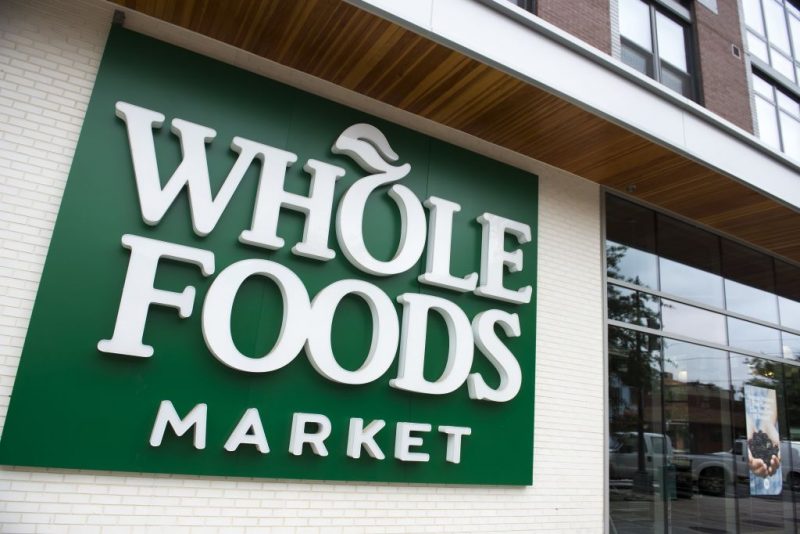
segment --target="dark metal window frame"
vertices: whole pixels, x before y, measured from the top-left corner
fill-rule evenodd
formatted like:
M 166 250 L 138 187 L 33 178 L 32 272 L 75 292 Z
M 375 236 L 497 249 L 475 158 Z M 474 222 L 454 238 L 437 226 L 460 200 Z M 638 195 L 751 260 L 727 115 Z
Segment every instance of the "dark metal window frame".
M 649 7 L 650 30 L 652 50 L 648 51 L 629 40 L 620 34 L 621 45 L 634 50 L 651 58 L 653 65 L 653 73 L 650 77 L 663 85 L 662 62 L 659 55 L 656 13 L 660 13 L 685 28 L 684 37 L 684 46 L 686 53 L 687 68 L 689 80 L 689 94 L 684 96 L 696 102 L 700 102 L 698 61 L 696 59 L 696 46 L 694 33 L 693 16 L 689 9 L 675 0 L 641 0 Z
M 537 14 L 537 0 L 511 0 L 514 4 L 523 9 L 533 14 Z

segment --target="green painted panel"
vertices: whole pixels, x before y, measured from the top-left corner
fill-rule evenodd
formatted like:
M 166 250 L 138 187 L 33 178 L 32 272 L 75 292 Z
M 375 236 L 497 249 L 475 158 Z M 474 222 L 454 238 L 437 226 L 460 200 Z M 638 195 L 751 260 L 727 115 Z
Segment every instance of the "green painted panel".
M 335 480 L 524 485 L 531 483 L 533 450 L 537 177 L 368 115 L 124 29 L 112 29 L 71 169 L 36 301 L 0 446 L 0 460 L 3 464 L 146 472 Z M 534 240 L 521 246 L 507 238 L 506 250 L 522 249 L 525 269 L 504 276 L 509 289 L 532 285 L 535 294 L 530 304 L 517 305 L 418 283 L 417 277 L 425 271 L 425 255 L 407 272 L 385 278 L 364 273 L 350 263 L 339 247 L 332 219 L 329 243 L 337 258 L 326 262 L 300 257 L 289 251 L 303 236 L 304 215 L 282 209 L 277 232 L 287 244 L 276 252 L 238 242 L 240 232 L 250 227 L 261 168 L 253 163 L 213 231 L 203 238 L 193 232 L 185 188 L 158 225 L 148 226 L 142 219 L 125 123 L 114 115 L 117 100 L 164 113 L 166 122 L 154 135 L 162 185 L 181 161 L 180 140 L 167 127 L 175 117 L 215 129 L 217 136 L 206 148 L 213 193 L 218 191 L 238 155 L 229 146 L 235 135 L 295 153 L 298 161 L 287 170 L 285 189 L 307 195 L 310 177 L 301 168 L 311 157 L 344 168 L 347 174 L 337 183 L 334 206 L 353 183 L 367 174 L 351 158 L 331 153 L 332 142 L 351 124 L 366 122 L 380 129 L 411 172 L 402 181 L 421 201 L 433 195 L 462 205 L 454 220 L 451 273 L 460 276 L 480 271 L 481 227 L 476 218 L 486 211 L 530 225 Z M 382 377 L 365 385 L 345 385 L 325 379 L 311 366 L 305 350 L 283 369 L 252 375 L 223 365 L 207 348 L 201 327 L 201 312 L 206 293 L 220 271 L 237 261 L 254 258 L 280 262 L 300 277 L 310 296 L 340 279 L 363 279 L 383 290 L 394 302 L 399 319 L 403 311 L 395 297 L 406 292 L 439 296 L 456 304 L 470 318 L 487 309 L 519 314 L 522 336 L 510 339 L 496 327 L 499 337 L 519 361 L 523 379 L 519 393 L 509 402 L 497 403 L 470 399 L 466 383 L 448 395 L 429 395 L 393 389 L 388 382 L 398 374 L 398 358 Z M 151 305 L 142 341 L 156 350 L 148 359 L 99 352 L 97 342 L 112 336 L 131 254 L 120 240 L 125 233 L 213 251 L 217 270 L 206 278 L 195 265 L 169 260 L 160 261 L 154 286 L 167 292 L 196 287 L 193 313 L 183 320 L 173 308 Z M 254 358 L 268 352 L 279 336 L 283 306 L 276 285 L 264 278 L 252 277 L 237 292 L 231 326 L 237 348 Z M 361 299 L 346 296 L 334 316 L 332 346 L 341 366 L 357 370 L 369 348 L 372 326 L 368 307 Z M 402 231 L 398 208 L 383 188 L 369 198 L 363 232 L 367 247 L 376 258 L 387 260 L 393 255 Z M 197 403 L 208 404 L 206 449 L 196 450 L 188 433 L 180 438 L 168 429 L 161 446 L 151 447 L 148 441 L 160 402 L 169 399 L 182 417 Z M 298 412 L 322 414 L 333 423 L 326 456 L 288 454 L 292 415 Z M 347 457 L 348 421 L 354 417 L 387 421 L 375 439 L 387 458 Z M 222 448 L 246 408 L 258 408 L 271 451 L 264 455 L 248 444 L 231 453 Z M 430 454 L 430 462 L 403 462 L 394 457 L 395 424 L 399 422 L 427 423 L 434 427 L 417 450 Z M 449 341 L 445 321 L 432 314 L 427 333 L 425 377 L 434 380 L 444 371 Z M 441 425 L 470 427 L 473 433 L 463 438 L 460 464 L 445 461 L 446 437 L 435 430 Z M 476 349 L 472 368 L 494 388 L 501 380 L 495 367 Z

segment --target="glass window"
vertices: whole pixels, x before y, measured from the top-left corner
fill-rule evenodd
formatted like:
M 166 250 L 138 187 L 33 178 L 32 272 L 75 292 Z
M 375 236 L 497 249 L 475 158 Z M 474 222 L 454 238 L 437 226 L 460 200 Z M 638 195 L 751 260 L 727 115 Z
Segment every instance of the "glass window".
M 786 153 L 789 157 L 800 160 L 800 115 L 798 99 L 791 96 L 790 87 L 800 87 L 800 10 L 789 0 L 744 0 L 743 5 L 747 30 L 747 40 L 749 52 L 764 63 L 753 65 L 759 69 L 753 76 L 754 88 L 757 94 L 755 101 L 758 136 L 768 145 Z M 776 101 L 789 103 L 779 110 Z
M 748 37 L 747 41 L 749 50 L 753 55 L 763 61 L 766 65 L 759 65 L 760 69 L 768 68 L 767 76 L 777 79 L 784 77 L 781 83 L 786 82 L 796 86 L 800 80 L 796 77 L 800 69 L 800 16 L 792 0 L 744 0 L 742 4 Z
M 789 40 L 786 16 L 781 2 L 776 2 L 773 0 L 763 0 L 764 15 L 766 19 L 767 33 L 771 45 L 787 53 L 790 51 L 789 44 Z
M 608 284 L 608 315 L 611 319 L 656 329 L 661 329 L 660 308 L 660 297 L 618 286 L 613 284 Z
M 783 365 L 758 358 L 731 354 L 730 359 L 733 395 L 732 407 L 734 438 L 741 446 L 742 454 L 736 456 L 737 489 L 739 521 L 739 532 L 751 534 L 763 534 L 767 532 L 796 532 L 791 490 L 786 482 L 787 471 L 791 471 L 789 446 L 784 439 L 790 434 L 783 388 Z M 782 451 L 779 469 L 768 475 L 765 471 L 765 465 L 752 456 L 766 455 L 769 459 L 768 446 Z
M 785 359 L 800 361 L 800 336 L 786 332 L 781 332 L 782 348 L 782 354 Z
M 620 0 L 619 6 L 622 53 L 622 61 L 630 66 L 688 98 L 694 98 L 694 88 L 690 66 L 690 55 L 687 48 L 690 41 L 687 26 L 677 18 L 662 10 L 662 6 L 652 1 L 634 0 Z
M 747 34 L 747 43 L 749 51 L 755 56 L 765 62 L 769 62 L 768 49 L 765 41 L 753 33 L 748 31 Z
M 662 312 L 663 330 L 669 333 L 678 334 L 723 345 L 726 345 L 725 316 L 695 307 L 662 298 Z
M 800 523 L 800 268 L 672 218 L 609 196 L 607 204 L 608 229 L 616 238 L 650 258 L 657 258 L 660 295 L 649 294 L 650 288 L 628 289 L 610 281 L 608 288 L 608 318 L 630 325 L 629 329 L 609 326 L 608 335 L 610 440 L 609 449 L 611 531 L 621 533 L 660 532 L 799 532 Z M 665 338 L 632 329 L 644 326 L 658 330 L 662 325 Z M 774 101 L 788 112 L 794 112 L 793 102 Z M 696 339 L 696 343 L 673 340 L 670 335 Z M 728 315 L 728 311 L 753 318 L 752 322 Z M 713 303 L 714 312 L 692 302 Z M 745 349 L 753 356 L 736 354 Z M 620 274 L 609 267 L 609 276 Z
M 640 0 L 621 0 L 619 5 L 620 21 L 620 34 L 646 51 L 652 51 L 652 43 L 650 17 L 650 7 L 645 3 Z
M 800 160 L 800 102 L 779 88 L 778 84 L 758 75 L 753 75 L 753 86 L 756 93 L 755 99 L 757 127 L 758 135 L 766 144 L 784 152 L 791 157 Z M 786 68 L 793 69 L 790 62 Z
M 536 13 L 536 0 L 509 0 L 514 4 L 532 13 Z
M 775 357 L 782 357 L 782 350 L 780 350 L 780 338 L 778 330 L 753 323 L 737 319 L 732 317 L 728 317 L 728 337 L 730 346 Z
M 784 483 L 787 488 L 794 495 L 796 521 L 800 522 L 800 483 L 800 367 L 791 365 L 783 365 L 784 391 L 787 425 L 786 435 L 781 444 L 782 463 L 789 472 L 784 475 Z
M 744 0 L 742 4 L 744 12 L 745 20 L 747 25 L 763 35 L 764 33 L 764 27 L 761 9 L 759 2 L 750 0 Z
M 776 260 L 775 264 L 777 291 L 779 298 L 780 324 L 800 331 L 800 268 L 782 261 Z
M 651 210 L 613 196 L 608 196 L 606 206 L 606 245 L 608 277 L 656 289 L 658 285 L 657 266 L 657 259 L 655 255 L 655 215 Z
M 779 112 L 779 122 L 784 150 L 787 155 L 795 159 L 800 160 L 800 121 L 796 118 L 783 111 Z
M 657 214 L 657 229 L 658 233 L 657 248 L 659 256 L 661 290 L 670 293 L 700 302 L 722 308 L 724 303 L 719 238 L 715 235 L 669 217 Z
M 688 72 L 685 27 L 659 12 L 656 12 L 656 23 L 659 55 L 660 59 L 669 63 L 669 64 L 683 72 Z
M 686 473 L 681 495 L 690 499 L 679 499 L 673 503 L 671 517 L 673 531 L 683 531 L 678 526 L 690 526 L 689 532 L 736 532 L 735 504 L 733 499 L 734 465 L 730 405 L 730 385 L 728 377 L 728 356 L 726 352 L 664 338 L 663 343 L 663 389 L 664 421 L 668 436 L 673 446 L 676 470 Z
M 769 146 L 777 150 L 781 150 L 781 144 L 778 124 L 774 104 L 765 100 L 759 96 L 755 97 L 756 111 L 756 116 L 759 138 Z
M 609 484 L 610 516 L 616 532 L 663 531 L 666 519 L 665 488 L 664 482 L 671 455 L 671 445 L 658 444 L 664 437 L 662 418 L 660 337 L 609 326 L 608 334 L 609 384 Z
M 722 240 L 723 272 L 725 283 L 726 309 L 777 324 L 778 320 L 778 309 L 777 298 L 775 294 L 775 278 L 772 258 L 766 255 L 734 242 L 727 240 Z

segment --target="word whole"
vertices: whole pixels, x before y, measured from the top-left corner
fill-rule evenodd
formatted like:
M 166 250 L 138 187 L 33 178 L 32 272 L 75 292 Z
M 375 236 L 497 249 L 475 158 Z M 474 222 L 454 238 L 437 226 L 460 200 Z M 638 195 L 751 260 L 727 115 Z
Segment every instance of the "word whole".
M 399 319 L 393 299 L 376 285 L 361 279 L 336 280 L 311 298 L 301 278 L 285 265 L 265 259 L 244 259 L 217 271 L 213 251 L 125 233 L 120 240 L 130 257 L 112 337 L 98 341 L 97 348 L 104 353 L 143 358 L 154 357 L 154 348 L 143 343 L 145 325 L 152 305 L 173 308 L 184 319 L 193 315 L 197 289 L 189 284 L 181 292 L 156 289 L 155 280 L 160 263 L 165 260 L 195 265 L 204 277 L 213 277 L 200 312 L 203 338 L 210 352 L 222 364 L 243 373 L 273 373 L 286 366 L 304 350 L 312 366 L 324 379 L 350 386 L 368 384 L 382 377 L 398 357 L 397 375 L 388 382 L 392 388 L 427 395 L 451 395 L 466 382 L 470 399 L 500 403 L 511 401 L 520 390 L 522 378 L 518 361 L 496 332 L 496 326 L 509 338 L 521 336 L 519 315 L 496 309 L 483 310 L 470 320 L 457 304 L 445 298 L 421 293 L 405 293 L 395 296 L 403 311 Z M 281 210 L 293 210 L 305 216 L 303 238 L 291 248 L 292 254 L 324 263 L 333 260 L 337 253 L 329 247 L 331 225 L 343 255 L 353 267 L 375 277 L 390 277 L 411 270 L 425 254 L 425 272 L 418 277 L 419 283 L 518 305 L 530 303 L 532 287 L 510 289 L 504 286 L 505 270 L 514 273 L 523 269 L 522 249 L 505 250 L 508 235 L 520 245 L 531 241 L 530 226 L 489 212 L 476 217 L 482 228 L 480 272 L 458 278 L 450 273 L 453 215 L 461 210 L 457 202 L 432 196 L 422 201 L 400 181 L 410 173 L 411 164 L 397 164 L 399 158 L 380 129 L 360 122 L 345 129 L 333 143 L 331 152 L 348 157 L 369 174 L 355 181 L 343 194 L 334 215 L 334 195 L 337 182 L 346 174 L 343 168 L 311 158 L 302 167 L 311 179 L 307 196 L 285 191 L 286 169 L 298 161 L 295 153 L 234 136 L 230 148 L 239 154 L 217 194 L 212 196 L 205 146 L 217 136 L 213 129 L 175 117 L 170 128 L 180 141 L 183 159 L 162 187 L 156 156 L 154 130 L 163 127 L 164 114 L 128 103 L 118 101 L 115 113 L 126 125 L 142 219 L 156 227 L 184 189 L 188 195 L 193 231 L 200 237 L 210 235 L 254 160 L 260 160 L 260 170 L 251 226 L 240 233 L 239 241 L 248 246 L 277 251 L 287 244 L 276 234 Z M 281 291 L 283 314 L 278 340 L 267 353 L 254 358 L 238 351 L 231 330 L 232 309 L 241 285 L 251 277 L 265 277 Z M 363 300 L 370 309 L 373 339 L 362 365 L 356 370 L 345 369 L 336 361 L 331 342 L 333 317 L 341 301 L 350 294 Z M 364 241 L 365 208 L 371 196 L 386 187 L 400 214 L 401 232 L 394 256 L 388 260 L 376 259 L 369 251 Z M 149 444 L 158 448 L 168 427 L 179 436 L 193 430 L 195 448 L 205 449 L 206 404 L 198 404 L 182 418 L 168 399 L 160 403 Z M 331 432 L 331 421 L 322 414 L 294 413 L 288 453 L 328 455 L 325 440 Z M 435 381 L 423 376 L 427 324 L 432 313 L 444 319 L 449 341 L 445 369 Z M 230 452 L 247 443 L 266 454 L 271 451 L 257 409 L 248 408 L 223 447 Z M 386 457 L 374 439 L 386 422 L 350 418 L 347 455 L 357 459 L 363 450 L 378 460 Z M 401 461 L 428 461 L 428 454 L 414 450 L 423 444 L 420 435 L 431 430 L 431 424 L 397 422 L 394 457 Z M 437 430 L 447 436 L 447 462 L 459 463 L 462 437 L 471 435 L 470 427 L 439 426 Z M 477 348 L 499 374 L 499 384 L 492 388 L 479 373 L 470 373 Z

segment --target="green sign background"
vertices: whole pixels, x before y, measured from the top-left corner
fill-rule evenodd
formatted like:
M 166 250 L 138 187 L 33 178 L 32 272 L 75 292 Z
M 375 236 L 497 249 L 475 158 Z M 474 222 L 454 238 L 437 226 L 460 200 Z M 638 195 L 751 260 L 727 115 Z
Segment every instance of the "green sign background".
M 207 148 L 213 190 L 217 191 L 236 158 L 229 141 L 236 135 L 296 153 L 299 161 L 287 170 L 286 190 L 307 195 L 309 179 L 301 167 L 311 157 L 343 167 L 348 173 L 337 183 L 335 203 L 353 182 L 367 174 L 346 157 L 332 154 L 330 147 L 342 130 L 355 123 L 367 122 L 379 128 L 412 172 L 401 181 L 422 200 L 433 195 L 457 202 L 463 207 L 454 220 L 452 272 L 460 277 L 480 269 L 481 229 L 475 218 L 485 211 L 530 224 L 534 241 L 524 245 L 524 271 L 506 275 L 506 287 L 536 286 L 537 177 L 340 105 L 127 30 L 114 27 L 110 35 L 77 148 L 38 293 L 0 445 L 0 460 L 3 464 L 147 472 L 313 479 L 523 485 L 532 483 L 535 325 L 535 301 L 519 306 L 419 284 L 416 277 L 424 271 L 424 256 L 413 270 L 394 277 L 372 277 L 352 267 L 340 251 L 332 227 L 329 245 L 338 253 L 333 261 L 321 262 L 295 256 L 289 249 L 302 238 L 304 216 L 282 209 L 278 232 L 287 242 L 283 250 L 271 251 L 238 243 L 238 234 L 250 226 L 258 176 L 258 164 L 252 165 L 214 231 L 204 239 L 193 234 L 185 189 L 157 227 L 146 226 L 141 218 L 125 124 L 115 116 L 114 104 L 121 100 L 166 114 L 167 122 L 155 135 L 162 184 L 182 159 L 178 139 L 169 132 L 168 121 L 177 117 L 216 129 L 218 136 Z M 390 388 L 389 380 L 397 375 L 397 361 L 378 381 L 358 387 L 332 383 L 316 373 L 303 353 L 285 368 L 266 374 L 248 374 L 224 366 L 206 349 L 201 330 L 200 313 L 207 289 L 215 277 L 204 278 L 197 267 L 172 261 L 160 261 L 155 287 L 178 292 L 188 285 L 198 288 L 192 317 L 180 319 L 175 310 L 152 305 L 143 340 L 156 350 L 150 359 L 99 353 L 96 342 L 111 337 L 130 256 L 119 240 L 128 233 L 214 251 L 217 274 L 232 262 L 261 257 L 283 263 L 301 277 L 311 297 L 332 282 L 345 278 L 366 279 L 395 299 L 402 292 L 419 292 L 440 296 L 456 303 L 470 319 L 483 310 L 497 308 L 520 314 L 522 337 L 504 340 L 519 361 L 523 377 L 521 392 L 505 404 L 470 400 L 466 385 L 446 396 L 420 395 Z M 279 290 L 265 278 L 248 279 L 236 297 L 232 327 L 238 349 L 252 357 L 266 353 L 277 339 L 282 313 Z M 366 303 L 347 297 L 334 317 L 333 348 L 341 365 L 358 369 L 370 345 L 371 321 Z M 151 448 L 148 441 L 160 401 L 171 400 L 182 417 L 198 402 L 208 404 L 207 449 L 194 450 L 190 434 L 178 438 L 168 429 L 161 447 Z M 377 258 L 390 259 L 397 245 L 401 225 L 396 207 L 383 190 L 368 201 L 364 229 L 367 246 Z M 328 457 L 287 453 L 293 412 L 321 413 L 333 424 Z M 376 439 L 387 459 L 350 459 L 345 452 L 350 417 L 386 420 Z M 432 455 L 428 463 L 405 463 L 394 459 L 394 425 L 399 421 L 430 423 L 433 427 L 420 450 Z M 247 444 L 229 453 L 222 446 L 248 407 L 260 410 L 271 452 L 264 456 Z M 443 320 L 434 313 L 429 325 L 425 372 L 428 379 L 436 379 L 444 369 L 448 339 Z M 435 431 L 438 425 L 469 426 L 473 435 L 463 438 L 461 464 L 445 462 L 446 436 Z M 500 381 L 496 371 L 476 348 L 473 366 L 493 387 Z

